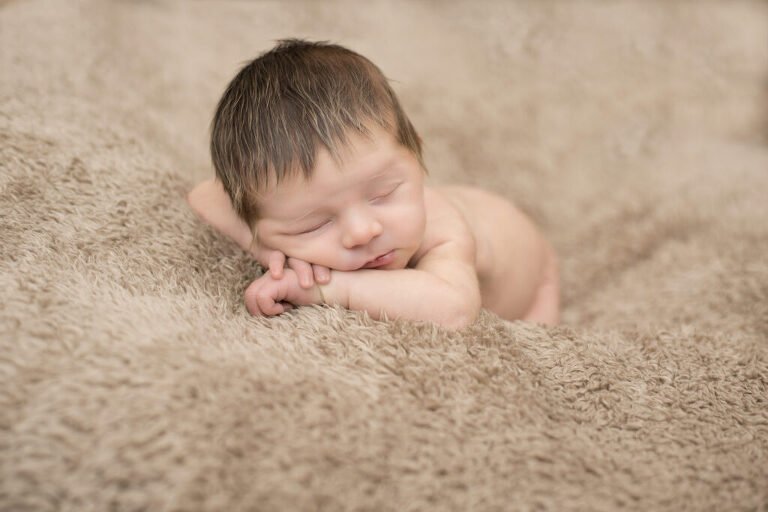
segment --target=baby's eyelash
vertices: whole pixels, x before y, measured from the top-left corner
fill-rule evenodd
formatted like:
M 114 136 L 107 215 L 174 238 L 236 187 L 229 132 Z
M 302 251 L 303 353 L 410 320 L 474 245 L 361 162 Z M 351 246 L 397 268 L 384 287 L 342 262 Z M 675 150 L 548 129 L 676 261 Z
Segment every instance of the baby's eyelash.
M 375 197 L 370 200 L 373 200 L 380 199 L 391 195 L 399 186 L 399 184 L 392 189 L 386 193 L 383 194 Z
M 306 234 L 315 231 L 319 229 L 328 223 L 330 221 L 325 221 L 313 227 L 303 231 L 302 231 L 297 234 Z

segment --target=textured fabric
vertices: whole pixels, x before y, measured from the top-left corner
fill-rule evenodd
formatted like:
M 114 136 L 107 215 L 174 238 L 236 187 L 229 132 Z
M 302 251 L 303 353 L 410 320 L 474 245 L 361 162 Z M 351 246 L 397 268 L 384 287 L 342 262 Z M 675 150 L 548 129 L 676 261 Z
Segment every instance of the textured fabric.
M 768 510 L 768 502 L 768 80 L 768 5 L 764 2 L 583 1 L 361 2 L 61 2 L 0 1 L 0 511 L 499 510 Z M 502 320 L 487 312 L 464 331 L 451 332 L 427 323 L 372 321 L 367 315 L 328 307 L 302 308 L 271 320 L 248 317 L 241 294 L 262 269 L 239 248 L 201 223 L 186 206 L 184 192 L 211 173 L 206 131 L 217 99 L 240 65 L 285 36 L 337 41 L 368 56 L 386 72 L 424 141 L 431 183 L 476 183 L 514 200 L 537 221 L 560 255 L 564 323 L 555 329 Z

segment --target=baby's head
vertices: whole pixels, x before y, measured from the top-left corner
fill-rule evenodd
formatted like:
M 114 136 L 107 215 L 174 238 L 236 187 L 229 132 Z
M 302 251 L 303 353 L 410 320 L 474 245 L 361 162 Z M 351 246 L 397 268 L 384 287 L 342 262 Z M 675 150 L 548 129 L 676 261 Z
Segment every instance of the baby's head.
M 260 241 L 291 256 L 342 270 L 358 269 L 373 257 L 395 249 L 396 259 L 380 268 L 403 268 L 415 251 L 424 229 L 423 175 L 426 171 L 422 161 L 420 140 L 381 71 L 367 59 L 341 46 L 287 39 L 245 66 L 230 83 L 219 103 L 211 128 L 211 155 L 217 175 L 229 195 L 236 212 L 255 232 L 258 226 Z

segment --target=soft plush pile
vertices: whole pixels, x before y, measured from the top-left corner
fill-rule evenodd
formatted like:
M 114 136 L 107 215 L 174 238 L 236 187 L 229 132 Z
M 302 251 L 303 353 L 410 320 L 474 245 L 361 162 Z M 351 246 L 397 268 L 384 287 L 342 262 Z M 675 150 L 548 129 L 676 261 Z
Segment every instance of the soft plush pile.
M 768 6 L 767 2 L 559 1 L 192 2 L 0 1 L 0 511 L 504 510 L 768 510 Z M 471 326 L 456 333 L 425 322 L 375 321 L 361 313 L 323 306 L 302 308 L 273 319 L 249 317 L 242 302 L 243 289 L 263 271 L 238 247 L 200 222 L 184 203 L 187 189 L 212 174 L 207 145 L 209 121 L 223 88 L 242 64 L 286 37 L 332 40 L 369 56 L 389 76 L 425 142 L 431 184 L 458 182 L 483 186 L 514 200 L 537 221 L 560 254 L 563 321 L 557 328 L 503 321 L 487 311 Z

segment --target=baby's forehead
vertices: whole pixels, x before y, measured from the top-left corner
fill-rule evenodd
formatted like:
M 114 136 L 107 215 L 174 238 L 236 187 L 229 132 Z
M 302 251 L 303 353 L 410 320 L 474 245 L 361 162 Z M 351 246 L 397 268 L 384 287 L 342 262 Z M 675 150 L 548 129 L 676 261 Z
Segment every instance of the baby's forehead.
M 257 200 L 262 203 L 273 203 L 284 204 L 305 199 L 332 199 L 337 193 L 353 189 L 365 189 L 383 183 L 387 183 L 396 179 L 402 174 L 394 163 L 394 159 L 383 161 L 382 165 L 373 167 L 371 171 L 329 170 L 325 169 L 308 177 L 302 176 L 292 176 L 272 185 L 258 194 Z
M 274 176 L 265 190 L 263 196 L 270 197 L 296 193 L 300 194 L 312 192 L 320 193 L 335 188 L 347 188 L 379 181 L 395 175 L 399 172 L 402 156 L 400 152 L 377 149 L 373 151 L 365 151 L 343 155 L 339 157 L 331 157 L 327 152 L 318 154 L 314 166 L 310 172 L 305 172 L 295 169 L 291 172 L 279 178 Z

